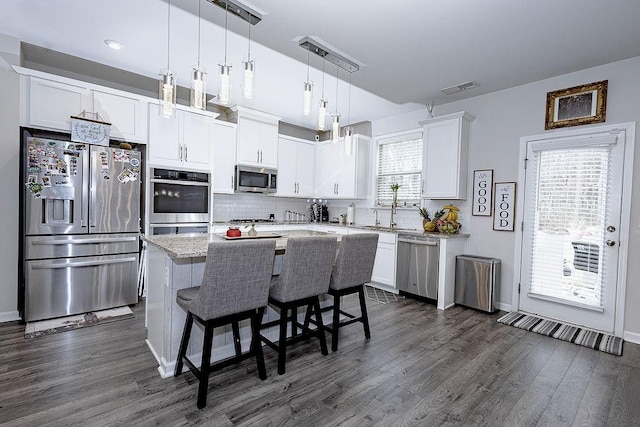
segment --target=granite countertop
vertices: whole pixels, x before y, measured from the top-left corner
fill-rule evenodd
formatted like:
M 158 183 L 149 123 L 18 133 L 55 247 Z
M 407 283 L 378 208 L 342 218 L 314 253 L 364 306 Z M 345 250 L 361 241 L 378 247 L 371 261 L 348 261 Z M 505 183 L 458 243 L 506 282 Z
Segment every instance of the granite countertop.
M 176 235 L 141 236 L 142 240 L 166 252 L 172 258 L 192 258 L 205 257 L 207 253 L 208 243 L 215 241 L 233 241 L 227 239 L 221 234 L 206 234 L 194 236 Z M 267 238 L 275 238 L 276 242 L 276 254 L 283 253 L 286 247 L 287 237 L 323 236 L 329 234 L 324 232 L 301 230 L 291 230 L 274 233 L 268 232 L 262 233 L 265 235 L 272 235 L 276 234 L 280 237 L 264 237 Z M 335 236 L 339 239 L 339 235 Z

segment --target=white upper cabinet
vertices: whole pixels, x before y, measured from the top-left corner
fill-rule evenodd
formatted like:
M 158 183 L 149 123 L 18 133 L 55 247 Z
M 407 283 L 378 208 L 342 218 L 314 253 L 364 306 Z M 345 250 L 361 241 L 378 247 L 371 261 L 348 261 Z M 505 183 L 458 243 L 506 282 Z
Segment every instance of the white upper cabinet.
M 419 123 L 423 126 L 423 186 L 424 190 L 423 197 L 429 199 L 467 199 L 468 161 L 470 124 L 475 118 L 464 111 L 453 114 L 447 115 L 426 120 Z
M 28 85 L 29 91 L 27 125 L 41 128 L 52 129 L 70 132 L 71 128 L 71 116 L 78 116 L 84 111 L 92 111 L 91 100 L 91 91 L 86 87 L 80 85 L 73 85 L 34 77 L 30 77 Z
M 271 168 L 278 168 L 278 126 L 279 118 L 273 115 L 237 106 L 234 106 L 230 114 L 230 118 L 236 121 L 238 126 L 237 130 L 236 163 L 246 165 Z
M 149 163 L 159 166 L 176 167 L 188 167 L 203 170 L 210 170 L 210 152 L 214 133 L 213 125 L 216 114 L 208 112 L 196 112 L 178 107 L 174 118 L 161 117 L 158 104 L 149 104 Z
M 110 138 L 140 143 L 146 143 L 147 137 L 147 118 L 145 98 L 124 92 L 106 88 L 100 89 L 96 86 L 80 82 L 70 83 L 68 78 L 61 82 L 30 76 L 28 86 L 29 90 L 27 112 L 26 125 L 41 128 L 58 130 L 69 133 L 71 129 L 71 116 L 80 116 L 83 112 L 90 113 L 85 116 L 89 119 L 98 119 L 94 113 L 99 113 L 99 120 L 111 123 Z
M 315 195 L 320 198 L 339 199 L 366 198 L 368 186 L 368 170 L 370 138 L 360 135 L 354 135 L 352 154 L 346 154 L 344 143 L 342 139 L 337 143 L 323 143 L 316 146 Z
M 92 111 L 98 113 L 103 121 L 112 123 L 110 133 L 111 138 L 134 142 L 146 143 L 147 137 L 147 115 L 146 102 L 132 94 L 123 93 L 119 94 L 95 90 L 93 92 L 93 106 Z
M 237 125 L 235 124 L 215 120 L 214 125 L 212 159 L 211 163 L 212 167 L 212 187 L 214 193 L 221 193 L 232 194 L 234 190 L 236 151 L 236 133 Z
M 313 144 L 309 141 L 282 135 L 279 137 L 278 154 L 278 184 L 276 196 L 293 197 L 312 197 L 314 192 L 315 149 Z

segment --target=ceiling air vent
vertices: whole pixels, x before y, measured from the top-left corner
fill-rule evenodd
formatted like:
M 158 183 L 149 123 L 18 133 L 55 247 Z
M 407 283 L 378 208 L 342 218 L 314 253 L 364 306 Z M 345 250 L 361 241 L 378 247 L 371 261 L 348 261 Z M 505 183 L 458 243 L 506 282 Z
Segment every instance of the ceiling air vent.
M 444 94 L 449 95 L 450 95 L 466 90 L 480 86 L 478 85 L 480 84 L 476 81 L 471 81 L 459 84 L 442 89 L 441 90 Z

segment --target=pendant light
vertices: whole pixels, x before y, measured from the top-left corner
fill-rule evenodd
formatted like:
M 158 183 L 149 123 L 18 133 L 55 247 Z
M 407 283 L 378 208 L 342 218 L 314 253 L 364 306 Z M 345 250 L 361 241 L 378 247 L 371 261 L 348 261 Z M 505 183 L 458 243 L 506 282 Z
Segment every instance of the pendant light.
M 349 76 L 348 102 L 348 107 L 347 124 L 345 128 L 344 142 L 345 146 L 345 154 L 352 155 L 352 149 L 353 129 L 350 125 L 350 112 L 351 90 L 351 77 L 352 73 L 350 71 Z
M 303 103 L 303 113 L 306 117 L 311 114 L 312 104 L 312 85 L 309 79 L 309 70 L 310 66 L 309 63 L 310 53 L 311 52 L 307 51 L 308 56 L 307 61 L 307 78 L 304 84 Z
M 224 63 L 219 65 L 219 79 L 218 98 L 218 102 L 223 105 L 228 105 L 230 102 L 230 79 L 231 65 L 227 65 L 227 46 L 228 24 L 228 1 L 225 4 L 225 35 L 224 58 Z
M 248 99 L 254 99 L 254 79 L 255 81 L 254 68 L 255 64 L 250 55 L 251 37 L 251 23 L 252 22 L 248 21 L 249 25 L 248 40 L 248 52 L 247 61 L 243 62 L 244 66 L 243 98 Z
M 176 106 L 176 79 L 169 67 L 170 47 L 170 22 L 171 0 L 168 1 L 167 48 L 167 68 L 160 71 L 159 88 L 160 115 L 167 118 L 174 117 Z
M 326 124 L 327 109 L 328 101 L 324 99 L 324 81 L 325 77 L 324 66 L 324 59 L 323 62 L 323 66 L 322 71 L 323 75 L 322 84 L 322 95 L 319 103 L 318 120 L 318 130 L 323 131 L 325 130 Z
M 338 95 L 339 73 L 339 68 L 340 67 L 336 66 L 336 101 L 335 114 L 332 115 L 332 132 L 331 139 L 333 143 L 338 143 L 340 136 L 340 116 L 338 112 Z
M 201 15 L 200 11 L 201 5 L 201 0 L 197 0 L 198 2 L 198 61 L 197 65 L 193 67 L 192 72 L 191 92 L 190 101 L 190 106 L 193 108 L 204 110 L 206 109 L 206 70 L 200 66 L 200 61 L 201 23 Z

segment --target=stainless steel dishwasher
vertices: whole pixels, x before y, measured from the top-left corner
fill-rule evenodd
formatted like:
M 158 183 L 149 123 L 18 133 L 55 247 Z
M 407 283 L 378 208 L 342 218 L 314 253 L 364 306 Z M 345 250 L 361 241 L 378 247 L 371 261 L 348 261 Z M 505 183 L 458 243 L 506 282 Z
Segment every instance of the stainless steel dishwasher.
M 396 286 L 398 290 L 430 299 L 437 300 L 439 271 L 439 239 L 430 237 L 411 235 L 404 235 L 400 234 L 398 238 L 396 273 Z

